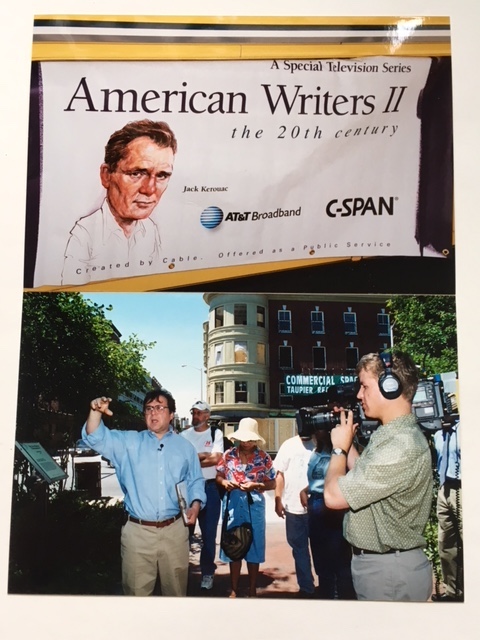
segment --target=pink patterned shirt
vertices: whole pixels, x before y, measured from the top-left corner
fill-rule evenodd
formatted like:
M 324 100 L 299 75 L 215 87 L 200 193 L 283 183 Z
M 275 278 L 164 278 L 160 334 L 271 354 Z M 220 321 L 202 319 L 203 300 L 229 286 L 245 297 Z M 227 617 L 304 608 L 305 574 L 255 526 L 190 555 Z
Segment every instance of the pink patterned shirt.
M 219 473 L 223 474 L 226 480 L 233 480 L 239 483 L 250 481 L 257 482 L 261 482 L 275 478 L 276 474 L 271 457 L 263 449 L 256 448 L 253 453 L 253 460 L 247 464 L 243 464 L 240 459 L 238 447 L 234 447 L 225 453 L 216 468 Z

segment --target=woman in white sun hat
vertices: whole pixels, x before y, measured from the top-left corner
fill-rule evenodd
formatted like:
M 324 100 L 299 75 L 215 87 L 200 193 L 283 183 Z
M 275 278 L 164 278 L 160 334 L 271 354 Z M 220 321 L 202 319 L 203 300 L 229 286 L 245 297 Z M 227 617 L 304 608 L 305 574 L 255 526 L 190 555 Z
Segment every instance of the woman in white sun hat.
M 227 517 L 227 528 L 251 521 L 253 530 L 253 542 L 245 558 L 249 577 L 249 597 L 256 597 L 256 585 L 260 563 L 265 562 L 265 531 L 266 527 L 264 491 L 275 489 L 275 473 L 271 457 L 259 446 L 266 441 L 258 434 L 258 422 L 251 418 L 244 418 L 239 422 L 238 429 L 229 438 L 235 442 L 235 446 L 224 453 L 222 460 L 217 465 L 217 483 L 227 491 L 223 499 L 222 517 Z M 237 597 L 242 560 L 232 561 L 221 549 L 219 558 L 224 562 L 230 563 L 231 598 Z M 228 495 L 228 514 L 224 514 Z M 249 506 L 248 494 L 253 499 Z

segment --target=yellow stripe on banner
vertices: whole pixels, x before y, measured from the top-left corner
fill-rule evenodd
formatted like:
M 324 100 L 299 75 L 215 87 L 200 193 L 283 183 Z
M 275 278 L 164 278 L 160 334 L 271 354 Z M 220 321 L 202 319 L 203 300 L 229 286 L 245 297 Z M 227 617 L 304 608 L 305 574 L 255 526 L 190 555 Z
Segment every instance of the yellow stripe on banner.
M 173 271 L 169 273 L 118 279 L 110 279 L 106 281 L 98 281 L 84 285 L 68 286 L 51 286 L 45 285 L 31 289 L 24 289 L 24 291 L 54 292 L 65 291 L 83 291 L 95 292 L 107 290 L 113 292 L 163 291 L 195 285 L 211 283 L 217 281 L 258 275 L 301 268 L 347 261 L 357 261 L 362 258 L 343 257 L 339 258 L 307 259 L 272 263 L 244 265 L 196 270 L 174 273 Z
M 310 26 L 336 26 L 340 25 L 351 26 L 373 26 L 406 24 L 430 26 L 450 26 L 450 20 L 448 16 L 316 16 L 186 16 L 130 15 L 36 15 L 33 20 L 89 22 L 129 22 L 138 23 L 193 24 L 232 25 L 286 26 L 290 25 L 297 26 L 301 25 Z
M 434 34 L 421 28 L 450 27 L 449 17 L 269 17 L 221 16 L 47 16 L 41 15 L 35 17 L 36 22 L 44 21 L 49 24 L 36 26 L 46 29 L 41 38 L 33 42 L 32 55 L 34 61 L 81 60 L 201 60 L 266 59 L 344 58 L 387 55 L 392 56 L 451 56 L 449 31 Z M 127 41 L 136 35 L 136 28 L 128 29 L 128 23 L 143 26 L 162 24 L 175 27 L 192 37 L 204 35 L 206 41 L 194 43 L 171 42 L 144 43 Z M 86 42 L 75 33 L 69 34 L 67 42 L 60 42 L 53 33 L 58 26 L 66 31 L 85 26 L 92 39 L 98 41 Z M 366 42 L 352 42 L 353 38 L 360 41 L 363 31 L 380 26 L 387 29 L 378 31 L 378 39 L 383 38 L 381 42 L 368 42 L 371 34 L 363 36 Z M 342 40 L 340 36 L 332 34 L 332 41 L 326 42 L 329 37 L 328 27 L 345 27 L 347 33 L 351 27 L 359 27 Z M 102 42 L 102 30 L 118 28 L 118 38 L 124 42 Z M 228 43 L 228 38 L 236 38 L 234 27 L 243 27 L 248 35 L 243 34 L 244 41 Z M 225 42 L 212 42 L 214 36 L 206 34 L 207 29 L 214 32 L 218 26 L 218 38 L 224 38 Z M 188 29 L 189 25 L 202 25 L 206 30 Z M 298 34 L 298 27 L 305 27 L 305 34 Z M 259 38 L 266 39 L 271 38 L 272 42 L 258 42 Z M 47 37 L 50 29 L 52 41 L 42 40 Z M 282 34 L 270 27 L 284 28 Z M 316 37 L 320 42 L 314 43 L 307 41 Z M 254 27 L 265 27 L 264 33 Z M 291 38 L 287 33 L 290 26 L 292 30 Z M 55 22 L 69 24 L 57 26 Z M 328 28 L 322 32 L 321 26 Z M 312 28 L 319 27 L 319 32 Z
M 299 44 L 272 45 L 242 44 L 130 44 L 108 43 L 79 43 L 73 41 L 66 43 L 32 43 L 32 61 L 64 61 L 87 60 L 107 61 L 122 60 L 128 61 L 149 60 L 189 60 L 284 59 L 347 58 L 371 56 L 387 56 L 424 57 L 435 56 L 442 57 L 451 55 L 451 45 L 444 43 L 401 44 L 388 43 L 303 45 Z

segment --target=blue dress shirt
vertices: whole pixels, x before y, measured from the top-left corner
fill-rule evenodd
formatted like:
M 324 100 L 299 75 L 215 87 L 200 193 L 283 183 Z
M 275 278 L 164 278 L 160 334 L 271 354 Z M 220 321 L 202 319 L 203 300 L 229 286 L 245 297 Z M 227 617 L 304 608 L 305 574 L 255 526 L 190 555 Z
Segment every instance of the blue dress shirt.
M 461 480 L 461 471 L 460 466 L 461 460 L 460 437 L 460 422 L 453 426 L 449 432 L 442 429 L 437 431 L 434 436 L 434 442 L 437 453 L 437 468 L 440 478 L 440 484 L 442 485 L 444 480 L 443 475 L 451 479 Z
M 118 480 L 123 492 L 126 511 L 131 515 L 142 520 L 159 521 L 173 517 L 179 513 L 179 505 L 175 485 L 181 481 L 185 481 L 187 489 L 187 504 L 189 505 L 195 500 L 200 500 L 202 509 L 206 501 L 203 477 L 196 450 L 191 443 L 174 432 L 172 428 L 159 440 L 150 430 L 136 431 L 109 430 L 102 421 L 98 428 L 91 434 L 87 434 L 85 424 L 82 431 L 82 439 L 114 465 Z

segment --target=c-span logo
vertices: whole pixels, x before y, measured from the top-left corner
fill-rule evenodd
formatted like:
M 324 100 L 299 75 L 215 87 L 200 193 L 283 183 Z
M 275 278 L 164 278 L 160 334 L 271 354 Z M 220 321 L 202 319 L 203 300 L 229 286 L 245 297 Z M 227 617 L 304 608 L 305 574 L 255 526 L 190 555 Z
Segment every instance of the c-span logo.
M 219 208 L 215 206 L 209 206 L 202 212 L 200 217 L 200 221 L 203 226 L 208 229 L 213 229 L 220 225 L 223 219 L 223 211 Z

